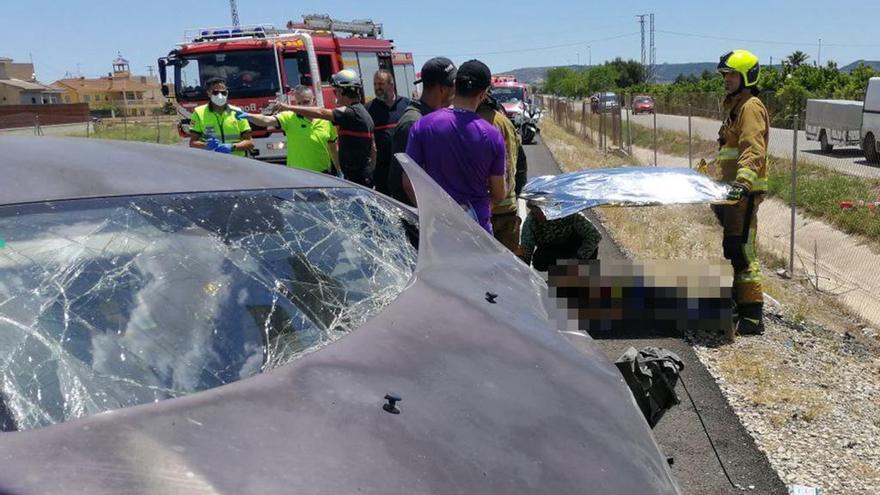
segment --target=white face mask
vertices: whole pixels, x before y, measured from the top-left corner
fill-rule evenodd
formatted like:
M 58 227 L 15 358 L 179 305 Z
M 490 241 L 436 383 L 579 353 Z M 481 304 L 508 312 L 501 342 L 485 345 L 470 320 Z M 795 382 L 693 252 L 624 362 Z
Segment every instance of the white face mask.
M 211 98 L 211 102 L 215 104 L 216 106 L 221 107 L 225 106 L 227 101 L 227 96 L 222 94 L 212 94 L 210 100 Z

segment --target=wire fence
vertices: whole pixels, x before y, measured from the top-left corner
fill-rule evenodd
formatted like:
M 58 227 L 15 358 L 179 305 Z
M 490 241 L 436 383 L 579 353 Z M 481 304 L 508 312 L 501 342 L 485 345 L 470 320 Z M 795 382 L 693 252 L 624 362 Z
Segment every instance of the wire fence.
M 78 121 L 59 124 L 43 124 L 40 114 L 24 113 L 22 114 L 0 115 L 0 136 L 36 136 L 77 137 L 146 142 L 165 144 L 175 144 L 181 140 L 177 128 L 177 117 L 163 115 L 108 118 L 88 117 L 82 118 Z
M 761 96 L 771 115 L 768 200 L 761 205 L 758 239 L 759 249 L 784 262 L 777 267 L 783 275 L 807 280 L 816 291 L 835 296 L 872 326 L 880 326 L 880 258 L 880 164 L 871 163 L 857 146 L 823 151 L 815 128 L 809 140 L 804 131 L 807 121 L 806 108 L 783 108 L 778 98 L 773 94 Z M 627 153 L 645 165 L 696 167 L 702 158 L 713 163 L 719 150 L 718 133 L 724 115 L 721 96 L 711 94 L 687 94 L 674 97 L 630 94 L 618 95 L 605 91 L 583 100 L 542 95 L 537 100 L 552 119 L 568 132 L 581 137 L 603 152 Z M 781 126 L 783 116 L 788 119 L 788 126 Z

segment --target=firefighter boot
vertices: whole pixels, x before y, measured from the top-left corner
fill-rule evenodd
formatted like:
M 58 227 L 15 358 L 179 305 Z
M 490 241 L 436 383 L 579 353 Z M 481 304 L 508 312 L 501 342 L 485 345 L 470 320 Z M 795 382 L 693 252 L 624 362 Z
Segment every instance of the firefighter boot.
M 744 303 L 739 305 L 739 320 L 737 324 L 737 333 L 740 335 L 761 335 L 764 333 L 763 314 L 763 303 Z

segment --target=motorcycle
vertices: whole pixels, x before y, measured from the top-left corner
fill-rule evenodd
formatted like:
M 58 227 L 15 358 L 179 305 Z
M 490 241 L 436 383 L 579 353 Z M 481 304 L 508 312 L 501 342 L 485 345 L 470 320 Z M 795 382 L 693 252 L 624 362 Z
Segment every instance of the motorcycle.
M 538 124 L 542 112 L 535 104 L 525 105 L 522 115 L 522 119 L 519 128 L 523 145 L 524 144 L 532 144 L 534 141 L 536 136 L 540 131 Z

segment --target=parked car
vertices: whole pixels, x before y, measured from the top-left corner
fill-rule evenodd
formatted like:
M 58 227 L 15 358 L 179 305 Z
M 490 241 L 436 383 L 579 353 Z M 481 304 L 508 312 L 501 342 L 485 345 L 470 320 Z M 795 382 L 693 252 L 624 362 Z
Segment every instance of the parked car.
M 652 114 L 655 113 L 655 102 L 653 97 L 645 95 L 641 95 L 633 98 L 632 107 L 632 111 L 635 116 L 642 113 L 648 113 Z
M 594 113 L 610 113 L 620 109 L 620 104 L 618 95 L 612 92 L 604 92 L 600 93 L 597 93 L 591 96 L 591 111 Z
M 679 494 L 668 465 L 618 371 L 586 334 L 557 331 L 545 281 L 478 226 L 407 156 L 398 154 L 416 192 L 418 211 L 338 178 L 182 147 L 80 139 L 2 137 L 0 193 L 0 411 L 0 492 L 21 494 L 120 493 L 528 493 Z

